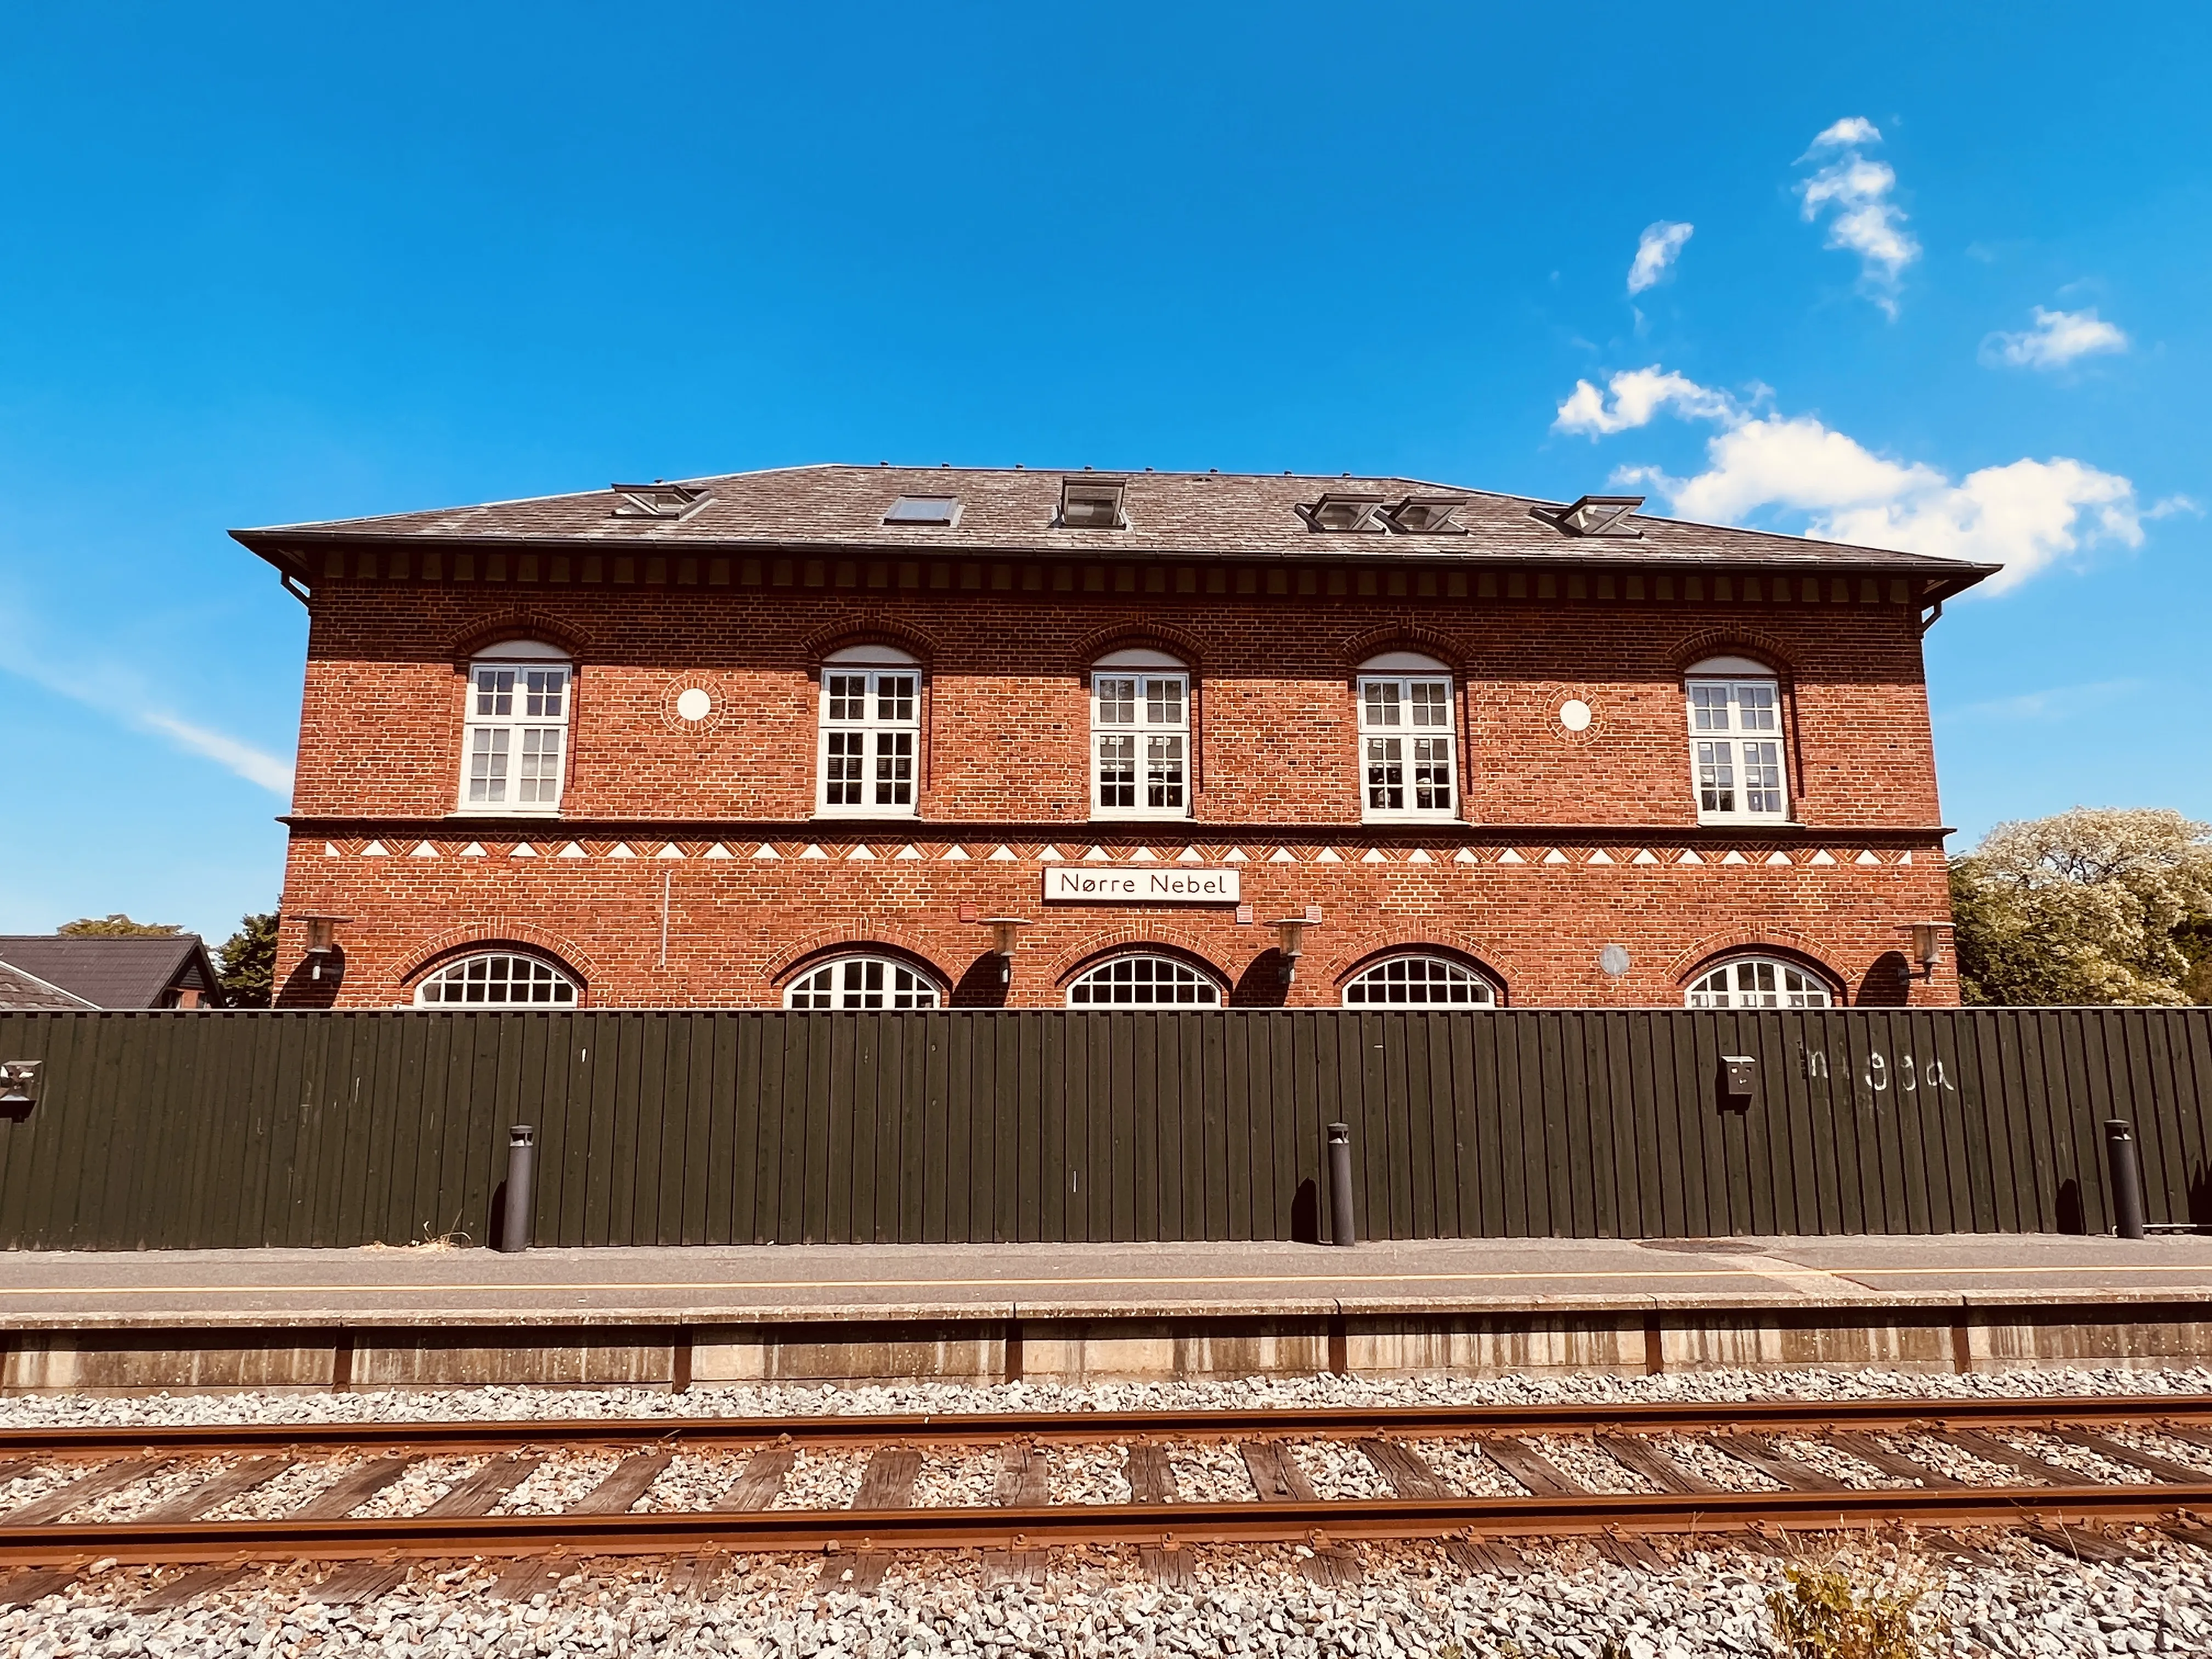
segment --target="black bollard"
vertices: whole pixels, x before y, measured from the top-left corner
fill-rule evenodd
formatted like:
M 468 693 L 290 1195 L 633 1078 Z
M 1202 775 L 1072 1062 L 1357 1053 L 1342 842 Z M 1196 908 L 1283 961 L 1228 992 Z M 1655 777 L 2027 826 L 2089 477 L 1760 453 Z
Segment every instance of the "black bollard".
M 1327 1139 L 1332 1210 L 1331 1243 L 1339 1246 L 1349 1246 L 1357 1243 L 1352 1183 L 1349 1124 L 1339 1122 L 1328 1125 Z
M 501 1252 L 520 1253 L 531 1249 L 532 1217 L 534 1209 L 534 1126 L 517 1123 L 510 1127 L 509 1159 L 504 1210 L 497 1247 Z
M 2116 1237 L 2124 1239 L 2141 1240 L 2145 1237 L 2144 1209 L 2138 1159 L 2130 1125 L 2124 1120 L 2106 1120 L 2105 1126 Z

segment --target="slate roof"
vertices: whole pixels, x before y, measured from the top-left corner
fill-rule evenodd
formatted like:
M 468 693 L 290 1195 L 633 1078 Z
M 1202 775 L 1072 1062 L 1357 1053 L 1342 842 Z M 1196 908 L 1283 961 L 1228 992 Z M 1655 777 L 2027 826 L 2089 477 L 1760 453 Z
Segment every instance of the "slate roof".
M 82 1010 L 97 1006 L 0 960 L 0 1010 L 18 1011 Z
M 1124 530 L 1057 527 L 1061 480 L 1087 475 L 1047 470 L 890 467 L 823 464 L 670 482 L 704 489 L 708 498 L 678 519 L 620 515 L 625 500 L 612 489 L 473 506 L 232 532 L 238 541 L 283 568 L 288 550 L 334 543 L 659 551 L 813 550 L 910 556 L 933 552 L 1055 554 L 1091 558 L 1358 559 L 1514 564 L 1561 562 L 1642 568 L 1713 565 L 1863 572 L 1923 577 L 1944 595 L 1972 585 L 1998 567 L 1767 532 L 1704 525 L 1638 514 L 1630 520 L 1640 537 L 1574 537 L 1531 510 L 1563 505 L 1410 478 L 1200 473 L 1091 474 L 1126 479 Z M 1378 495 L 1392 504 L 1413 495 L 1464 496 L 1455 519 L 1468 534 L 1331 533 L 1316 531 L 1297 509 L 1327 493 Z M 962 505 L 955 526 L 885 525 L 883 516 L 899 495 L 955 495 Z
M 105 1009 L 140 1009 L 166 1006 L 169 991 L 180 982 L 199 987 L 211 1002 L 216 988 L 212 965 L 200 936 L 187 934 L 140 937 L 43 935 L 0 936 L 0 963 L 28 974 L 81 1000 L 82 1004 Z

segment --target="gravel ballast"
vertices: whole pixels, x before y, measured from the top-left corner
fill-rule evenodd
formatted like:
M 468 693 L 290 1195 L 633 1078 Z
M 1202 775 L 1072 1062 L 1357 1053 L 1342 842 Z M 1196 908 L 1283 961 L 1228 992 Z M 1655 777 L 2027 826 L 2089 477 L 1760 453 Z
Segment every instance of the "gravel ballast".
M 1784 1587 L 1788 1553 L 1661 1543 L 1664 1565 L 1630 1570 L 1583 1546 L 1529 1547 L 1521 1577 L 1470 1571 L 1432 1543 L 1355 1545 L 1359 1582 L 1325 1583 L 1298 1547 L 1188 1548 L 1188 1583 L 1167 1589 L 1142 1571 L 1136 1550 L 1052 1549 L 1037 1583 L 1005 1584 L 973 1553 L 895 1559 L 876 1594 L 823 1585 L 818 1557 L 745 1558 L 693 1578 L 669 1562 L 572 1561 L 552 1587 L 511 1601 L 490 1595 L 498 1564 L 422 1563 L 396 1589 L 355 1606 L 326 1607 L 310 1599 L 314 1567 L 257 1568 L 234 1585 L 167 1612 L 133 1612 L 133 1604 L 177 1572 L 100 1564 L 33 1607 L 0 1612 L 0 1659 L 374 1656 L 718 1655 L 738 1659 L 1097 1659 L 1105 1654 L 1358 1655 L 1365 1659 L 1617 1659 L 1776 1654 L 1767 1597 Z M 678 1395 L 619 1389 L 487 1389 L 320 1395 L 39 1396 L 0 1400 L 0 1425 L 27 1427 L 1167 1408 L 1877 1398 L 1960 1399 L 2212 1392 L 2210 1372 L 2075 1370 L 1944 1376 L 1714 1373 L 1645 1377 L 1375 1380 L 1326 1376 L 1200 1384 L 714 1389 Z M 1859 1539 L 1840 1559 L 1853 1583 L 1917 1582 L 1927 1652 L 1942 1655 L 2212 1654 L 2212 1555 L 2142 1534 L 2140 1559 L 2114 1564 L 2077 1563 L 2018 1536 L 1978 1539 L 1990 1565 L 1952 1562 L 1899 1540 Z M 636 1507 L 662 1510 L 714 1504 L 744 1470 L 747 1453 L 679 1451 Z M 1054 1503 L 1126 1503 L 1129 1487 L 1116 1451 L 1046 1447 L 1047 1485 Z M 932 1454 L 913 1490 L 918 1504 L 994 1503 L 1001 1465 L 993 1448 Z M 556 1510 L 584 1496 L 616 1466 L 615 1453 L 550 1455 L 499 1505 L 504 1510 Z M 1181 1440 L 1165 1449 L 1185 1498 L 1250 1499 L 1253 1482 L 1234 1446 Z M 851 1502 L 863 1468 L 859 1455 L 829 1448 L 799 1452 L 777 1506 L 831 1507 Z M 1294 1455 L 1322 1496 L 1384 1495 L 1389 1487 L 1352 1445 L 1299 1439 Z M 365 1516 L 419 1510 L 483 1461 L 427 1458 L 356 1511 Z M 1573 1436 L 1530 1441 L 1554 1467 L 1596 1489 L 1635 1492 L 1647 1484 Z M 1470 1446 L 1431 1440 L 1420 1455 L 1455 1490 L 1511 1496 L 1519 1487 Z M 225 1506 L 226 1516 L 277 1516 L 313 1494 L 340 1467 L 296 1468 Z M 76 1519 L 128 1514 L 188 1487 L 182 1474 L 149 1469 L 148 1478 L 94 1500 Z M 2007 1434 L 2025 1452 L 2106 1479 L 2142 1475 L 2042 1433 Z M 1977 1484 L 2018 1480 L 1938 1443 L 1894 1436 L 1892 1443 Z M 1893 1480 L 1814 1442 L 1792 1439 L 1777 1448 L 1859 1486 Z M 1668 1443 L 1683 1464 L 1746 1489 L 1773 1484 L 1694 1441 Z M 2124 1431 L 2118 1441 L 2200 1464 L 2212 1454 L 2149 1431 Z M 36 1474 L 0 1489 L 11 1507 L 52 1488 Z M 1802 1559 L 1826 1562 L 1839 1547 L 1832 1539 L 1790 1544 Z

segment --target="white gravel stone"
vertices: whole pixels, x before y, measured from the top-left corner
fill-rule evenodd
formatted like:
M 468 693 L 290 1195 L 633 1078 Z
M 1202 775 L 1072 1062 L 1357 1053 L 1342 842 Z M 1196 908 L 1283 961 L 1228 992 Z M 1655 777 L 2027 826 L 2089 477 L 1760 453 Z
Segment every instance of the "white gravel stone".
M 1221 1443 L 1174 1442 L 1165 1447 L 1179 1497 L 1185 1502 L 1255 1502 L 1257 1494 L 1240 1452 L 1234 1446 Z
M 1292 1443 L 1291 1451 L 1318 1497 L 1327 1500 L 1391 1497 L 1393 1486 L 1352 1441 L 1302 1440 Z
M 1046 1449 L 1048 1498 L 1053 1504 L 1125 1504 L 1132 1501 L 1123 1454 L 1119 1448 L 1055 1444 Z

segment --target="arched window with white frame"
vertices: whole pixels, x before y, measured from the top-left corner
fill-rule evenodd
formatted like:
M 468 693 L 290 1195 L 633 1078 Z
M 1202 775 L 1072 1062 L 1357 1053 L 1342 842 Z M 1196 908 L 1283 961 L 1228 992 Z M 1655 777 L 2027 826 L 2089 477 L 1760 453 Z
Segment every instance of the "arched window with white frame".
M 834 957 L 795 977 L 787 988 L 783 1002 L 787 1009 L 806 1011 L 884 1009 L 935 1009 L 943 1006 L 943 990 L 929 975 L 902 960 L 879 956 L 856 954 Z
M 862 645 L 834 652 L 824 661 L 821 681 L 817 810 L 822 815 L 878 817 L 917 816 L 921 720 L 921 670 L 915 657 L 888 646 Z
M 1344 984 L 1341 1000 L 1344 1006 L 1452 1006 L 1492 1009 L 1499 1005 L 1496 987 L 1485 976 L 1461 961 L 1431 954 L 1410 953 L 1385 957 L 1360 970 Z
M 1190 753 L 1191 728 L 1190 676 L 1185 665 L 1164 652 L 1130 647 L 1112 653 L 1094 663 L 1091 677 L 1092 728 L 1090 789 L 1091 815 L 1095 817 L 1183 818 L 1191 816 Z
M 1133 951 L 1108 958 L 1085 971 L 1068 985 L 1066 1002 L 1070 1008 L 1134 1006 L 1221 1006 L 1223 1000 L 1222 987 L 1211 975 L 1175 957 Z
M 565 652 L 542 641 L 514 639 L 477 651 L 471 662 L 459 805 L 463 812 L 514 815 L 557 814 L 565 778 L 574 670 Z
M 1686 993 L 1686 1007 L 1707 1009 L 1823 1008 L 1837 1006 L 1839 1000 L 1832 988 L 1818 974 L 1794 962 L 1773 957 L 1742 956 L 1717 963 L 1698 974 Z
M 1786 757 L 1778 678 L 1772 670 L 1756 661 L 1737 657 L 1716 657 L 1697 663 L 1686 675 L 1686 701 L 1692 781 L 1700 822 L 1720 823 L 1787 822 L 1790 813 Z
M 1399 652 L 1376 657 L 1362 665 L 1358 677 L 1358 722 L 1363 779 L 1363 817 L 1369 821 L 1449 819 L 1456 817 L 1456 731 L 1451 672 L 1443 664 L 1418 653 Z
M 417 983 L 413 999 L 416 1006 L 572 1006 L 577 1003 L 580 987 L 565 971 L 538 957 L 514 951 L 499 951 L 467 955 L 444 964 Z

